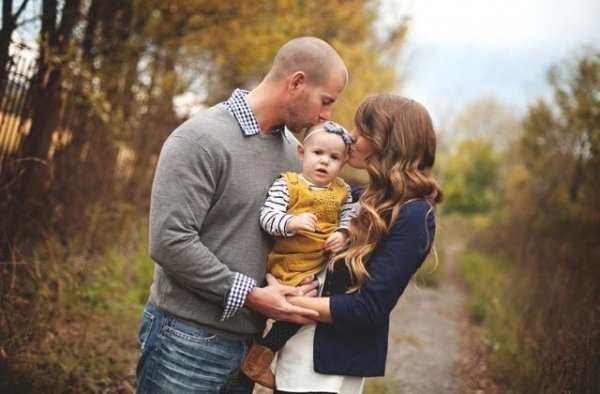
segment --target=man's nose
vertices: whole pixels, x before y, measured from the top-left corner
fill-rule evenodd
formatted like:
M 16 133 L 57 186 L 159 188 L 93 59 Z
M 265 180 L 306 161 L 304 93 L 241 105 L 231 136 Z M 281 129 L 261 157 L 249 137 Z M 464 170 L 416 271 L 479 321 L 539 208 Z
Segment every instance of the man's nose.
M 329 120 L 331 116 L 332 110 L 330 107 L 326 107 L 320 112 L 319 117 L 320 121 L 324 121 Z

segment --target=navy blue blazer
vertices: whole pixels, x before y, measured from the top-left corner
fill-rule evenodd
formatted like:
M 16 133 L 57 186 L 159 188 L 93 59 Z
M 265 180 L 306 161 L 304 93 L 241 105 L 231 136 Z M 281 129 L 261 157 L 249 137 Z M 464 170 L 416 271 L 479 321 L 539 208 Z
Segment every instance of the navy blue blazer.
M 358 292 L 346 294 L 346 290 L 352 282 L 346 265 L 342 262 L 335 263 L 333 272 L 328 272 L 322 296 L 330 296 L 330 307 L 333 324 L 318 323 L 315 331 L 314 348 L 314 359 L 315 371 L 321 373 L 364 377 L 384 375 L 388 345 L 389 315 L 415 272 L 421 266 L 431 247 L 435 233 L 435 217 L 430 205 L 424 200 L 413 200 L 404 205 L 392 230 L 372 254 L 368 262 L 367 267 L 370 277 Z

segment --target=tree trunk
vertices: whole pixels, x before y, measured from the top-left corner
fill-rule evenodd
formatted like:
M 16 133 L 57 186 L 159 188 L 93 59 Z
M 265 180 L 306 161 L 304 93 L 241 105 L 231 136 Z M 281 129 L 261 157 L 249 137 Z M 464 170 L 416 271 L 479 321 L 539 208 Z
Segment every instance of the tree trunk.
M 14 32 L 17 26 L 17 21 L 20 15 L 23 11 L 29 0 L 23 0 L 18 10 L 13 15 L 13 0 L 3 0 L 2 7 L 2 28 L 0 31 L 0 88 L 7 77 L 7 70 L 10 59 L 9 49 L 13 32 Z
M 9 46 L 12 34 L 15 27 L 14 20 L 12 14 L 12 0 L 3 0 L 2 13 L 2 28 L 0 31 L 0 87 L 2 86 L 6 77 L 7 73 L 6 67 L 9 59 Z
M 79 11 L 81 0 L 66 0 L 63 7 L 61 20 L 58 22 L 58 0 L 44 0 L 42 6 L 42 17 L 40 47 L 40 52 L 38 60 L 38 70 L 32 81 L 32 123 L 30 131 L 23 143 L 21 153 L 24 160 L 24 164 L 21 188 L 19 193 L 20 211 L 23 217 L 17 219 L 21 224 L 37 226 L 48 216 L 39 210 L 48 206 L 46 202 L 46 191 L 51 180 L 49 169 L 49 153 L 52 141 L 52 135 L 58 126 L 62 103 L 60 94 L 63 76 L 63 67 L 67 63 L 72 33 L 79 19 Z M 37 218 L 42 220 L 37 224 Z

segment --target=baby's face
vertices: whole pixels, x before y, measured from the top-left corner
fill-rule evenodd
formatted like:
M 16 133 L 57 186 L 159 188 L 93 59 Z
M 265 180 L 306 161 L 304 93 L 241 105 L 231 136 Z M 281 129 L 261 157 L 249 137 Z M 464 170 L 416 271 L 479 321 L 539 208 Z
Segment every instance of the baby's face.
M 347 155 L 347 150 L 346 145 L 340 136 L 326 131 L 320 131 L 311 135 L 299 149 L 300 158 L 302 161 L 302 175 L 312 183 L 321 186 L 325 186 L 331 183 L 338 175 L 346 161 Z

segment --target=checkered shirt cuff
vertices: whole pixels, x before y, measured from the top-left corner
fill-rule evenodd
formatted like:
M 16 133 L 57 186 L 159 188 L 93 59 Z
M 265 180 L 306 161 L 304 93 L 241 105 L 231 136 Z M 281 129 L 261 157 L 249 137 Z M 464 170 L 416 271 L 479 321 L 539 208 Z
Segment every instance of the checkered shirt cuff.
M 257 282 L 253 279 L 238 272 L 234 272 L 233 282 L 226 299 L 225 308 L 220 320 L 223 321 L 233 317 L 238 310 L 244 305 L 247 295 L 253 288 L 257 286 Z

